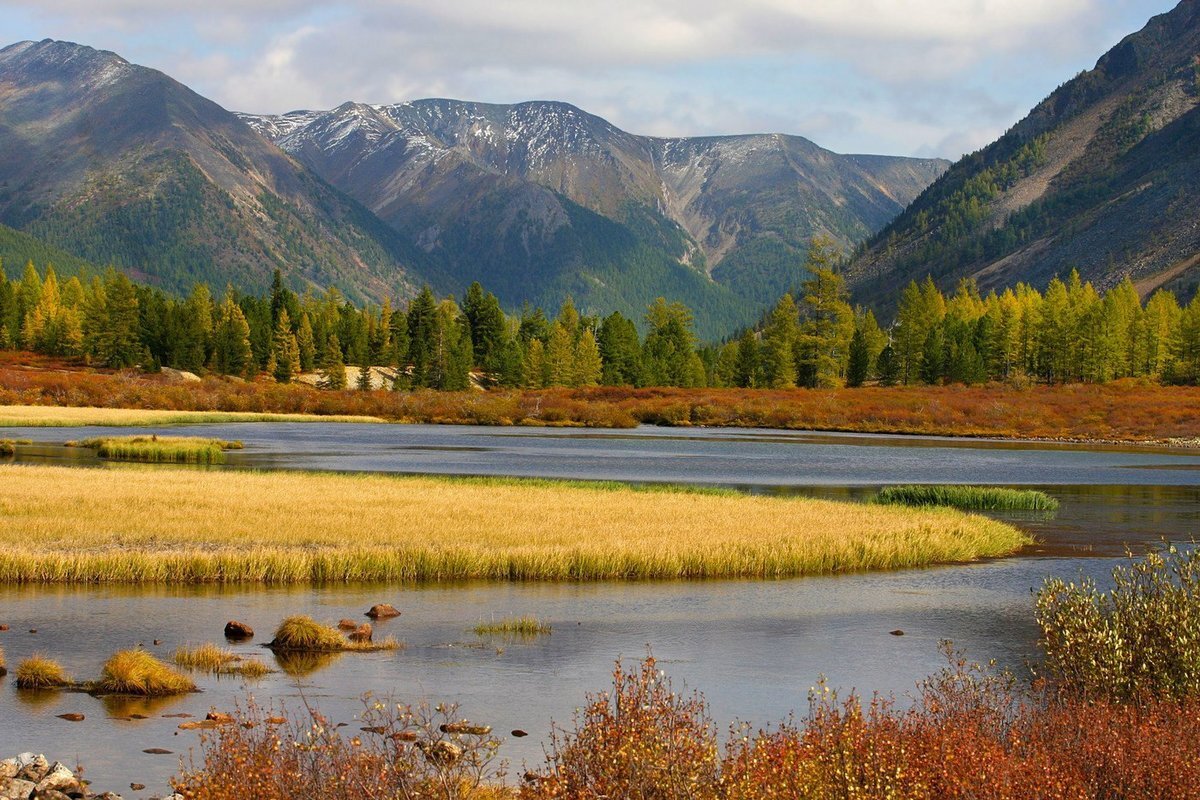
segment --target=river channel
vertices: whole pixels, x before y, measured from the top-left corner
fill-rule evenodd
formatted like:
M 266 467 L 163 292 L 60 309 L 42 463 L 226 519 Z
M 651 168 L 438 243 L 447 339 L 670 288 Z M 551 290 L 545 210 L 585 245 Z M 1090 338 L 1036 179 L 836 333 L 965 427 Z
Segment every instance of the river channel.
M 1062 501 L 1058 513 L 1006 516 L 1034 533 L 1039 543 L 1008 559 L 899 572 L 767 581 L 254 588 L 180 587 L 0 587 L 0 642 L 11 666 L 35 651 L 57 658 L 77 677 L 95 676 L 108 653 L 140 642 L 166 658 L 178 645 L 220 640 L 225 621 L 242 619 L 266 637 L 283 616 L 304 612 L 326 621 L 359 617 L 373 602 L 393 602 L 404 614 L 378 628 L 406 642 L 403 651 L 344 656 L 301 675 L 281 671 L 248 684 L 232 679 L 200 678 L 201 693 L 155 703 L 109 703 L 78 693 L 30 696 L 5 683 L 0 688 L 0 757 L 26 749 L 84 763 L 94 786 L 134 797 L 160 795 L 198 740 L 174 716 L 228 708 L 247 697 L 297 710 L 305 702 L 352 726 L 363 692 L 460 703 L 464 716 L 490 724 L 506 739 L 500 753 L 515 767 L 538 764 L 552 720 L 566 725 L 588 692 L 606 688 L 615 658 L 633 662 L 651 650 L 678 686 L 703 691 L 719 726 L 740 719 L 764 725 L 805 710 L 807 692 L 822 674 L 836 688 L 903 694 L 942 663 L 937 643 L 948 638 L 971 656 L 1020 669 L 1037 652 L 1031 593 L 1049 576 L 1104 578 L 1128 547 L 1136 552 L 1165 539 L 1182 543 L 1200 535 L 1200 451 L 723 429 L 719 430 L 641 428 L 629 431 L 434 426 L 253 423 L 187 427 L 186 434 L 243 440 L 247 448 L 232 454 L 226 469 L 287 469 L 555 477 L 720 485 L 748 491 L 865 499 L 881 484 L 918 482 L 1038 486 Z M 105 467 L 86 451 L 61 447 L 64 440 L 137 432 L 180 433 L 179 429 L 5 429 L 4 437 L 34 441 L 20 448 L 17 461 Z M 552 634 L 529 640 L 478 637 L 469 629 L 482 619 L 532 613 L 554 626 Z M 233 649 L 273 661 L 271 654 L 252 642 Z M 82 723 L 58 719 L 63 713 L 84 713 Z M 531 733 L 527 739 L 507 736 L 517 727 Z M 128 790 L 130 781 L 148 785 L 143 793 Z

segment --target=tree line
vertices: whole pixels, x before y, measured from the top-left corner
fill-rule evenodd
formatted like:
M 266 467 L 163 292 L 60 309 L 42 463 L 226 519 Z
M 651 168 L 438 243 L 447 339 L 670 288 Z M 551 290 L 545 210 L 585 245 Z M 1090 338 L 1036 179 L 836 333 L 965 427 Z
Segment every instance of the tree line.
M 372 367 L 388 367 L 395 388 L 465 389 L 472 385 L 532 388 L 601 385 L 786 388 L 908 384 L 979 383 L 991 381 L 1102 382 L 1125 377 L 1144 377 L 1163 382 L 1200 383 L 1200 298 L 1182 308 L 1173 294 L 1159 290 L 1144 303 L 1129 280 L 1102 294 L 1073 274 L 1065 281 L 1054 279 L 1043 293 L 1025 284 L 983 297 L 973 283 L 964 280 L 948 298 L 931 281 L 910 284 L 901 294 L 895 323 L 882 328 L 871 310 L 852 306 L 831 244 L 815 239 L 808 253 L 805 281 L 783 296 L 758 325 L 722 344 L 699 344 L 689 308 L 660 298 L 647 308 L 641 325 L 617 312 L 604 317 L 581 314 L 569 298 L 552 318 L 538 307 L 506 315 L 495 295 L 474 282 L 461 298 L 439 298 L 426 286 L 404 307 L 352 304 L 337 289 L 299 294 L 286 287 L 276 270 L 270 292 L 260 296 L 228 289 L 218 298 L 201 282 L 184 298 L 133 282 L 115 269 L 89 279 L 60 280 L 51 265 L 41 272 L 30 262 L 19 280 L 0 279 L 0 349 L 22 348 L 53 356 L 76 357 L 103 367 L 171 368 L 251 378 L 266 375 L 286 384 L 301 374 L 319 372 L 323 386 L 346 389 L 346 365 L 359 366 L 359 388 L 370 388 Z

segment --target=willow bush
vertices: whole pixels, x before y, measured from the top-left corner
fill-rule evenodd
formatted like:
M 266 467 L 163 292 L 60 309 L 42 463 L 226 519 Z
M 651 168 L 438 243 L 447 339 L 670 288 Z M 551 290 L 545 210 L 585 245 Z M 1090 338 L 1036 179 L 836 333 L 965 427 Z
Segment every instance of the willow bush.
M 1112 569 L 1113 589 L 1103 593 L 1091 579 L 1072 582 L 1048 578 L 1036 599 L 1036 611 L 1048 680 L 1057 688 L 1076 696 L 1126 700 L 1152 696 L 1163 700 L 1200 696 L 1200 549 L 1193 547 L 1183 549 L 1170 545 Z

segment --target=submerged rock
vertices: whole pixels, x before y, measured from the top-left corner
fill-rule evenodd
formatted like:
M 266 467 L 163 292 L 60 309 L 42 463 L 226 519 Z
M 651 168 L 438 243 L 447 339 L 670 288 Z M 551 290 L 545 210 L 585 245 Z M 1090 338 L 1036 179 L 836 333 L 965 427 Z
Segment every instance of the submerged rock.
M 227 639 L 238 640 L 243 640 L 253 638 L 254 632 L 252 628 L 244 623 L 232 620 L 226 623 L 224 630 L 224 634 Z
M 349 635 L 349 641 L 356 643 L 368 643 L 372 642 L 373 636 L 373 629 L 370 623 L 364 623 L 355 628 Z
M 401 615 L 400 611 L 390 604 L 378 604 L 374 605 L 367 611 L 365 615 L 374 620 L 393 618 Z
M 337 627 L 341 630 L 346 631 L 352 631 L 358 628 L 358 623 L 352 620 L 344 618 L 337 623 Z

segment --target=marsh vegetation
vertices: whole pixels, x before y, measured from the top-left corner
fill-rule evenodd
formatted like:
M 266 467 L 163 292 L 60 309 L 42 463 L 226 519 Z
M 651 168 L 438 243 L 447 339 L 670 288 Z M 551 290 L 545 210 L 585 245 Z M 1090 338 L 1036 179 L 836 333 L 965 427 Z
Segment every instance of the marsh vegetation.
M 500 635 L 527 637 L 533 637 L 541 635 L 549 635 L 552 631 L 551 625 L 529 615 L 524 615 L 517 617 L 492 618 L 486 621 L 482 620 L 471 629 L 477 636 Z
M 999 487 L 951 485 L 904 485 L 884 487 L 876 497 L 876 502 L 886 505 L 920 506 L 943 506 L 966 510 L 989 511 L 1055 511 L 1059 505 L 1057 500 L 1044 492 L 1036 490 L 1023 490 Z
M 5 524 L 0 532 L 0 582 L 275 583 L 370 581 L 685 579 L 729 577 L 781 577 L 875 569 L 894 569 L 1004 555 L 1019 549 L 1030 539 L 1011 525 L 949 509 L 889 507 L 808 499 L 749 496 L 724 492 L 659 489 L 647 491 L 618 486 L 507 479 L 466 479 L 289 473 L 228 473 L 159 468 L 152 470 L 86 470 L 32 466 L 0 468 L 6 490 Z
M 76 442 L 68 442 L 68 446 L 75 446 L 95 450 L 98 457 L 111 460 L 156 463 L 212 464 L 225 463 L 225 451 L 242 449 L 242 442 L 200 437 L 160 436 L 154 434 L 114 437 L 98 437 Z

